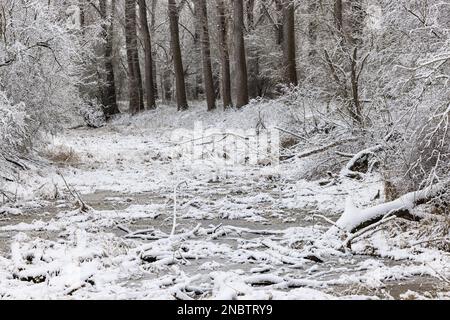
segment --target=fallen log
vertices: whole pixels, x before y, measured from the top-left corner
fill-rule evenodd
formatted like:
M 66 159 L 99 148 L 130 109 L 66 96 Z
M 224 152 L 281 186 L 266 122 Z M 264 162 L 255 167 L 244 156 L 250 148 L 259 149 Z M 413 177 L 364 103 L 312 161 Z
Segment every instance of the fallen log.
M 387 215 L 394 216 L 414 221 L 420 221 L 422 217 L 412 212 L 412 209 L 418 205 L 428 202 L 445 190 L 448 182 L 430 186 L 419 191 L 409 193 L 393 201 L 385 203 L 365 209 L 361 209 L 354 206 L 350 200 L 347 201 L 346 209 L 341 217 L 331 229 L 342 229 L 348 232 L 354 233 L 371 225 L 378 222 Z

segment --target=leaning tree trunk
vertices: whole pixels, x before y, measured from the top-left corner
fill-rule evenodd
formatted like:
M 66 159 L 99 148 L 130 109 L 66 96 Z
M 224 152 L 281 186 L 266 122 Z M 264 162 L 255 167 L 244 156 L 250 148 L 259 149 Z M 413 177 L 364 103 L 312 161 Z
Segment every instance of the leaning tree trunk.
M 283 57 L 285 69 L 284 79 L 286 84 L 296 86 L 298 83 L 297 77 L 296 62 L 296 47 L 295 24 L 295 8 L 294 4 L 292 0 L 284 0 L 283 7 Z
M 102 99 L 103 111 L 107 119 L 111 118 L 114 115 L 120 113 L 117 103 L 117 99 L 114 68 L 112 60 L 113 56 L 113 43 L 114 25 L 115 9 L 116 1 L 112 0 L 111 5 L 111 13 L 109 19 L 109 28 L 106 24 L 107 14 L 107 0 L 100 0 L 99 4 L 101 16 L 104 21 L 102 24 L 102 34 L 105 41 L 104 54 L 104 61 L 106 76 L 106 80 Z
M 199 21 L 201 28 L 201 44 L 202 54 L 203 76 L 208 111 L 216 110 L 215 97 L 215 93 L 211 62 L 211 55 L 209 33 L 208 20 L 208 16 L 206 0 L 197 0 L 199 7 Z
M 137 45 L 137 36 L 136 13 L 136 0 L 126 0 L 125 5 L 125 29 L 126 47 L 128 67 L 129 99 L 130 110 L 132 114 L 135 114 L 144 108 L 143 105 L 142 88 Z
M 244 21 L 243 4 L 243 0 L 233 0 L 234 10 L 234 26 L 233 30 L 234 36 L 234 45 L 235 79 L 236 101 L 236 107 L 241 108 L 249 103 L 248 84 L 247 66 L 246 59 L 245 45 L 244 38 Z
M 221 82 L 221 86 L 223 105 L 224 109 L 232 107 L 231 88 L 231 84 L 230 61 L 228 43 L 228 26 L 226 13 L 226 9 L 225 5 L 224 0 L 217 0 L 217 21 L 219 40 L 219 47 L 221 63 L 221 69 L 222 73 Z
M 147 9 L 146 5 L 145 0 L 139 0 L 140 18 L 142 31 L 142 35 L 144 44 L 145 64 L 145 89 L 147 101 L 147 109 L 156 109 L 156 105 L 154 89 L 153 63 L 152 52 L 151 37 L 147 19 Z
M 175 0 L 168 0 L 168 8 L 170 24 L 171 41 L 171 45 L 172 49 L 175 73 L 176 83 L 176 96 L 177 100 L 178 110 L 187 110 L 188 106 L 186 94 L 186 89 L 182 57 L 180 43 L 179 35 L 178 14 L 178 9 Z

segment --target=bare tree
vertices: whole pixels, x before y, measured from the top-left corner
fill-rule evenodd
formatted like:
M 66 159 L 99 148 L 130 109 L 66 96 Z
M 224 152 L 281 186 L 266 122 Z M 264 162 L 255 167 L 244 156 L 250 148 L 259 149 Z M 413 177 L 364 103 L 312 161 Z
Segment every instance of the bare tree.
M 103 110 L 107 119 L 114 115 L 120 113 L 117 103 L 117 99 L 115 81 L 115 74 L 112 60 L 113 56 L 113 45 L 114 23 L 116 0 L 111 0 L 111 12 L 109 18 L 107 12 L 107 0 L 99 0 L 99 7 L 102 20 L 103 18 L 102 29 L 103 29 L 102 34 L 105 44 L 104 49 L 104 61 L 106 76 L 105 86 L 104 87 L 102 97 Z M 109 26 L 105 23 L 109 19 Z
M 287 84 L 298 85 L 296 63 L 296 46 L 295 23 L 295 8 L 293 0 L 284 0 L 283 5 L 283 59 L 285 70 L 285 83 Z
M 334 7 L 334 17 L 335 21 L 336 29 L 341 32 L 343 28 L 343 5 L 342 0 L 335 0 Z
M 152 63 L 153 73 L 154 93 L 155 99 L 158 99 L 159 95 L 158 90 L 157 72 L 156 61 L 156 53 L 155 48 L 152 47 Z M 156 27 L 156 9 L 158 4 L 158 0 L 151 0 L 151 17 L 150 22 L 151 22 L 150 26 L 151 26 L 150 30 L 151 38 L 155 39 L 154 38 Z
M 147 19 L 147 9 L 145 0 L 139 0 L 139 7 L 141 27 L 143 40 L 144 44 L 145 66 L 145 89 L 148 109 L 156 109 L 156 105 L 154 89 L 154 83 L 152 50 L 151 37 Z
M 188 109 L 184 71 L 181 50 L 180 44 L 179 33 L 178 8 L 175 0 L 168 0 L 168 8 L 171 38 L 171 43 L 175 73 L 176 83 L 176 94 L 177 100 L 178 110 L 184 110 Z
M 200 23 L 201 29 L 201 41 L 202 55 L 203 75 L 203 79 L 205 90 L 208 111 L 214 110 L 216 108 L 215 99 L 215 93 L 212 70 L 211 61 L 211 55 L 209 34 L 208 17 L 207 7 L 206 0 L 197 0 L 199 7 L 199 14 L 198 18 Z
M 239 108 L 249 104 L 248 83 L 247 66 L 246 59 L 246 55 L 244 37 L 244 19 L 243 0 L 233 0 L 233 4 L 234 26 L 233 30 L 234 42 L 234 52 L 235 74 L 236 105 Z
M 128 68 L 129 98 L 130 111 L 134 114 L 144 109 L 143 98 L 142 93 L 143 93 L 140 70 L 137 43 L 136 0 L 126 0 L 125 5 L 125 31 L 126 45 Z
M 221 91 L 224 109 L 226 109 L 232 106 L 231 89 L 230 57 L 229 55 L 228 40 L 228 26 L 227 19 L 226 8 L 224 0 L 217 0 L 217 21 L 219 40 L 219 48 L 221 63 Z

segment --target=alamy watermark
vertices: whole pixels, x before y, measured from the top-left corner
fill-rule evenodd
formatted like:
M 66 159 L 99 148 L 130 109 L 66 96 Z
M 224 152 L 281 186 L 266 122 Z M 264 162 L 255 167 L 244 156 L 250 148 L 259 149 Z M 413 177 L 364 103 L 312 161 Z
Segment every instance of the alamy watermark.
M 174 145 L 173 153 L 173 157 L 182 159 L 188 165 L 204 165 L 215 166 L 217 169 L 241 166 L 267 167 L 278 168 L 280 156 L 280 137 L 279 132 L 276 128 L 262 129 L 246 129 L 228 128 L 224 129 L 211 127 L 205 128 L 202 122 L 196 122 L 193 129 L 182 128 L 174 130 L 171 135 L 171 141 Z

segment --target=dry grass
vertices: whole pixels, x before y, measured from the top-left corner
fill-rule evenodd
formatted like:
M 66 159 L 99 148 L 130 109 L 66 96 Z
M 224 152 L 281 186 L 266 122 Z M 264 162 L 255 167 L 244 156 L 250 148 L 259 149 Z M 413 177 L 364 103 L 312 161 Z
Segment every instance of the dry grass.
M 58 145 L 46 150 L 45 153 L 45 157 L 54 163 L 63 164 L 75 164 L 79 162 L 80 158 L 78 154 L 71 148 L 62 145 Z

